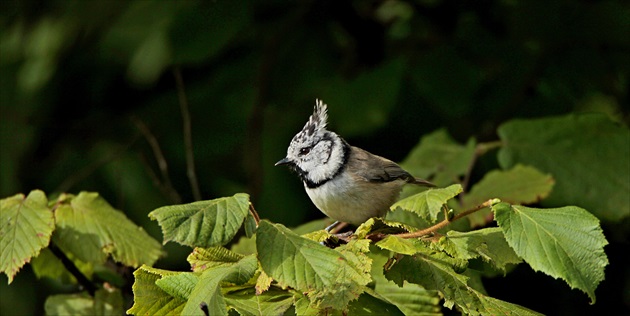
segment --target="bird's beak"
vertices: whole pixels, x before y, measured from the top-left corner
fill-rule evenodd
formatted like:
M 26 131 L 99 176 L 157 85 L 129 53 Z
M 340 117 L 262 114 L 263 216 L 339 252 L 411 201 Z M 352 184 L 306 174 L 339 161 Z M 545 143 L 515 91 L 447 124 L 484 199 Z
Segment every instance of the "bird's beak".
M 290 164 L 292 162 L 287 158 L 286 157 L 282 159 L 277 162 L 276 162 L 274 166 Z

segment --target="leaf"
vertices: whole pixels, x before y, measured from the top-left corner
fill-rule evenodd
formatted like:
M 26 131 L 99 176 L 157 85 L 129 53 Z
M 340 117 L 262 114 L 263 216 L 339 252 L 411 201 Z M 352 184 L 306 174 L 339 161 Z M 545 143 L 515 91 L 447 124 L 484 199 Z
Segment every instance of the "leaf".
M 499 126 L 498 133 L 504 144 L 497 157 L 502 168 L 507 169 L 519 163 L 533 166 L 542 171 L 551 173 L 556 181 L 553 192 L 541 203 L 545 206 L 553 207 L 570 204 L 577 205 L 590 211 L 602 220 L 617 221 L 630 215 L 630 200 L 628 196 L 630 189 L 630 130 L 609 120 L 606 116 L 599 114 L 584 114 L 528 120 L 513 120 Z
M 31 261 L 31 267 L 37 278 L 41 278 L 46 277 L 66 283 L 76 284 L 77 282 L 75 278 L 65 267 L 59 258 L 57 258 L 47 247 L 40 252 L 40 254 Z M 72 260 L 75 265 L 80 270 L 82 274 L 91 279 L 94 271 L 94 267 L 93 264 L 83 262 L 75 258 L 70 254 L 68 254 L 69 259 Z
M 561 278 L 567 282 L 571 288 L 578 288 L 588 295 L 593 305 L 595 302 L 595 289 L 604 278 L 604 269 L 608 261 L 603 249 L 607 242 L 599 224 L 599 220 L 587 211 L 578 207 L 571 206 L 549 209 L 538 209 L 501 203 L 492 207 L 497 221 L 503 231 L 509 245 L 536 271 L 540 271 L 555 278 Z
M 374 316 L 386 315 L 390 316 L 397 315 L 404 315 L 398 307 L 384 300 L 377 298 L 378 294 L 377 294 L 370 290 L 369 290 L 364 293 L 355 301 L 350 302 L 348 306 L 348 310 L 347 315 L 376 315 Z M 369 295 L 370 292 L 375 295 Z
M 400 287 L 392 282 L 382 283 L 376 283 L 374 291 L 383 297 L 389 302 L 395 305 L 406 315 L 442 315 L 440 305 L 439 306 L 441 300 L 436 291 L 428 291 L 422 287 L 416 284 L 405 282 L 403 286 Z
M 55 227 L 52 211 L 47 206 L 48 201 L 44 193 L 39 190 L 34 190 L 25 198 L 23 194 L 18 194 L 11 197 L 0 200 L 0 271 L 7 275 L 9 284 L 12 282 L 14 277 L 24 264 L 28 263 L 31 259 L 39 254 L 41 250 L 49 244 L 52 233 Z
M 389 235 L 376 243 L 378 247 L 398 253 L 408 255 L 413 255 L 419 252 L 419 247 L 423 247 L 420 240 L 414 238 L 412 239 L 406 239 L 393 235 Z
M 46 300 L 44 307 L 46 315 L 82 315 L 89 316 L 112 315 L 119 315 L 123 314 L 123 299 L 120 290 L 112 290 L 100 289 L 95 292 L 94 298 L 84 292 L 79 294 L 65 294 L 49 296 Z
M 207 269 L 213 267 L 233 264 L 241 260 L 244 256 L 231 251 L 221 246 L 216 246 L 218 247 L 202 248 L 196 247 L 191 254 L 187 257 L 187 261 L 190 263 L 191 267 L 194 272 L 202 272 Z
M 257 268 L 257 262 L 255 256 L 251 255 L 244 258 L 234 265 L 217 267 L 204 271 L 196 285 L 192 291 L 182 312 L 183 315 L 205 315 L 200 308 L 200 304 L 204 303 L 208 307 L 209 315 L 227 315 L 228 309 L 224 298 L 221 292 L 221 282 L 228 282 L 240 284 L 247 282 L 254 274 Z
M 270 287 L 273 280 L 273 278 L 269 277 L 264 271 L 260 270 L 260 273 L 256 281 L 255 287 L 256 295 L 259 295 L 269 290 Z
M 436 245 L 455 258 L 467 260 L 480 257 L 485 261 L 490 263 L 496 268 L 505 272 L 507 264 L 517 264 L 521 262 L 521 259 L 508 244 L 501 228 L 496 227 L 466 232 L 449 231 L 446 236 L 442 237 Z
M 419 143 L 408 155 L 401 164 L 404 169 L 417 177 L 426 178 L 433 176 L 432 182 L 439 186 L 445 186 L 459 181 L 459 177 L 465 175 L 474 158 L 476 143 L 474 139 L 469 139 L 466 145 L 462 145 L 454 141 L 445 129 L 440 129 L 422 137 Z
M 529 204 L 537 202 L 547 197 L 551 193 L 554 183 L 554 179 L 550 176 L 542 173 L 535 168 L 518 164 L 513 168 L 506 171 L 494 170 L 489 172 L 477 183 L 472 187 L 469 193 L 463 196 L 462 201 L 462 209 L 470 209 L 478 205 L 491 198 L 498 198 L 502 201 L 514 204 Z M 487 219 L 490 212 L 489 208 L 485 208 L 468 216 L 472 227 L 485 225 L 488 221 Z
M 252 288 L 230 293 L 225 295 L 225 300 L 228 306 L 233 308 L 241 315 L 257 315 L 261 316 L 274 315 L 283 315 L 293 304 L 293 295 L 288 292 L 277 289 L 271 289 L 261 294 L 257 294 L 251 289 Z
M 162 229 L 164 237 L 164 243 L 172 241 L 193 247 L 201 247 L 205 248 L 225 245 L 235 236 L 249 212 L 249 195 L 240 193 L 230 197 L 220 198 L 212 200 L 195 202 L 188 204 L 161 207 L 151 212 L 148 216 L 153 220 L 157 220 Z
M 257 233 L 257 241 L 258 257 L 263 270 L 282 286 L 289 286 L 310 295 L 316 295 L 310 298 L 315 301 L 319 308 L 331 307 L 337 310 L 342 310 L 347 306 L 348 302 L 357 298 L 364 290 L 366 284 L 370 281 L 369 270 L 365 268 L 370 264 L 370 260 L 361 252 L 367 249 L 367 240 L 346 245 L 340 252 L 325 247 L 314 241 L 299 236 L 280 224 L 272 224 L 266 221 L 261 221 Z
M 187 301 L 170 295 L 160 288 L 156 283 L 159 280 L 164 276 L 176 275 L 176 272 L 158 269 L 153 268 L 143 265 L 134 272 L 134 283 L 132 287 L 134 299 L 134 304 L 126 313 L 136 315 L 169 315 L 174 314 L 179 315 Z
M 53 241 L 65 252 L 69 252 L 83 262 L 100 263 L 105 262 L 107 255 L 111 254 L 114 260 L 128 266 L 136 267 L 142 264 L 151 265 L 162 255 L 161 245 L 141 228 L 133 223 L 120 211 L 113 208 L 101 197 L 96 193 L 81 192 L 78 196 L 65 195 L 59 198 L 60 205 L 55 212 L 57 227 Z
M 377 231 L 381 233 L 398 233 L 409 232 L 417 230 L 415 227 L 412 227 L 399 222 L 391 221 L 380 218 L 370 218 L 359 226 L 355 231 L 354 235 L 356 239 L 364 239 L 369 233 Z
M 455 271 L 456 261 L 442 253 L 425 250 L 413 256 L 405 256 L 394 264 L 385 274 L 387 278 L 401 285 L 406 281 L 420 285 L 428 290 L 436 290 L 445 298 L 444 306 L 451 308 L 455 305 L 464 313 L 472 315 L 486 314 L 491 315 L 507 314 L 526 315 L 536 315 L 538 314 L 520 306 L 488 297 L 468 285 L 468 277 Z
M 194 288 L 197 285 L 200 278 L 199 274 L 188 272 L 175 273 L 177 274 L 167 275 L 163 276 L 154 283 L 171 296 L 186 301 L 188 299 Z
M 427 190 L 406 198 L 397 202 L 390 207 L 393 212 L 400 209 L 406 211 L 415 213 L 424 218 L 429 219 L 433 222 L 436 222 L 438 214 L 442 211 L 442 206 L 449 200 L 463 191 L 461 185 L 455 184 L 445 188 L 439 188 Z

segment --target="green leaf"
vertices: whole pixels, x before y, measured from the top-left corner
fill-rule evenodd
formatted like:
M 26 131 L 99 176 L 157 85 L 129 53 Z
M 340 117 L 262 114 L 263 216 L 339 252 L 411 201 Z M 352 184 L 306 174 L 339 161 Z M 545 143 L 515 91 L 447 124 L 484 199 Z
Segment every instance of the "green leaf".
M 275 315 L 283 315 L 293 304 L 293 295 L 288 292 L 273 288 L 261 294 L 257 294 L 252 288 L 229 293 L 225 295 L 225 300 L 228 306 L 235 309 L 240 315 L 256 315 L 260 316 Z
M 440 305 L 439 306 L 441 300 L 436 291 L 428 291 L 419 285 L 405 282 L 402 288 L 390 281 L 385 283 L 383 282 L 376 283 L 374 290 L 387 301 L 395 305 L 406 315 L 436 315 L 442 315 Z
M 402 210 L 415 213 L 424 218 L 429 219 L 433 222 L 436 222 L 438 214 L 442 211 L 442 206 L 449 200 L 463 191 L 461 185 L 455 184 L 445 188 L 439 188 L 427 190 L 401 200 L 392 205 L 390 208 L 393 212 L 400 209 Z
M 406 239 L 393 235 L 389 235 L 376 243 L 378 247 L 398 253 L 408 255 L 413 255 L 419 252 L 419 247 L 425 247 L 422 245 L 420 240 L 414 238 L 410 239 Z
M 498 159 L 502 168 L 507 169 L 519 163 L 533 166 L 542 171 L 551 173 L 557 182 L 551 195 L 541 203 L 551 207 L 570 204 L 579 206 L 589 210 L 602 220 L 617 221 L 624 217 L 630 216 L 630 200 L 628 196 L 630 189 L 630 130 L 609 120 L 606 116 L 599 114 L 571 115 L 531 120 L 514 120 L 499 126 L 498 133 L 504 144 L 498 155 Z
M 233 252 L 221 246 L 216 246 L 218 247 L 202 248 L 196 247 L 193 251 L 187 258 L 187 260 L 190 264 L 193 271 L 198 272 L 203 272 L 204 270 L 218 266 L 230 265 L 236 263 L 244 257 L 243 255 Z
M 110 253 L 115 261 L 134 267 L 144 264 L 151 265 L 162 255 L 161 245 L 141 228 L 129 220 L 122 212 L 115 209 L 96 193 L 81 192 L 78 196 L 65 195 L 59 198 L 60 205 L 55 212 L 57 227 L 53 241 L 65 252 L 69 252 L 81 261 L 95 263 L 103 263 Z
M 199 305 L 203 303 L 207 305 L 210 315 L 227 315 L 228 309 L 224 298 L 221 292 L 221 282 L 229 282 L 239 284 L 247 282 L 254 274 L 258 266 L 255 256 L 251 255 L 244 258 L 234 265 L 217 267 L 204 271 L 196 285 L 192 291 L 182 312 L 183 315 L 204 315 Z
M 54 255 L 47 247 L 40 252 L 40 254 L 31 261 L 31 267 L 37 278 L 47 277 L 52 279 L 61 281 L 63 283 L 69 283 L 76 284 L 76 279 L 65 267 L 59 258 Z M 75 265 L 85 276 L 91 279 L 94 271 L 94 265 L 90 263 L 85 263 L 75 258 L 70 254 L 68 254 L 69 259 L 72 260 Z
M 485 261 L 490 263 L 496 268 L 505 272 L 507 264 L 517 264 L 521 262 L 521 259 L 508 244 L 501 228 L 496 227 L 466 232 L 449 231 L 446 236 L 442 237 L 436 245 L 455 258 L 467 260 L 480 257 Z
M 112 315 L 119 315 L 123 314 L 123 299 L 120 290 L 111 290 L 101 289 L 96 291 L 95 296 L 92 297 L 86 293 L 53 295 L 48 297 L 44 305 L 46 315 L 82 315 L 89 316 Z
M 439 186 L 445 186 L 459 181 L 459 177 L 465 175 L 474 158 L 476 143 L 474 139 L 469 139 L 466 145 L 462 145 L 454 141 L 445 129 L 440 129 L 422 137 L 419 143 L 408 155 L 401 164 L 404 169 L 417 177 L 426 178 L 433 176 L 432 182 Z
M 164 276 L 178 275 L 178 272 L 156 269 L 143 265 L 134 272 L 134 283 L 132 287 L 134 298 L 134 304 L 126 313 L 136 315 L 153 315 L 180 314 L 186 302 L 180 298 L 174 297 L 170 295 L 159 287 L 156 282 Z
M 14 277 L 24 264 L 28 263 L 31 259 L 39 254 L 41 250 L 49 244 L 52 233 L 55 227 L 52 211 L 47 206 L 48 201 L 44 193 L 39 190 L 34 190 L 25 198 L 23 194 L 18 194 L 11 197 L 0 200 L 0 271 L 7 275 L 9 284 L 12 282 Z
M 501 203 L 493 206 L 497 222 L 503 231 L 509 245 L 536 271 L 541 271 L 555 278 L 561 278 L 567 282 L 571 288 L 577 288 L 587 293 L 592 303 L 595 303 L 595 289 L 604 278 L 604 269 L 608 261 L 603 249 L 607 243 L 597 218 L 584 209 L 572 206 L 550 209 L 538 209 Z
M 349 244 L 337 251 L 323 246 L 316 242 L 299 236 L 280 224 L 272 224 L 266 221 L 261 221 L 257 233 L 257 241 L 258 257 L 263 270 L 282 286 L 289 286 L 309 295 L 319 308 L 331 307 L 338 310 L 344 309 L 350 301 L 356 299 L 364 290 L 366 284 L 370 281 L 369 270 L 365 268 L 371 265 L 371 261 L 363 253 L 367 248 L 367 240 Z
M 164 243 L 172 241 L 193 247 L 201 247 L 205 248 L 225 245 L 235 236 L 249 212 L 249 195 L 242 193 L 230 197 L 220 198 L 212 200 L 195 202 L 188 204 L 161 207 L 151 212 L 148 216 L 153 220 L 157 220 L 162 229 L 164 237 Z
M 523 307 L 486 296 L 469 285 L 467 276 L 456 272 L 457 261 L 442 253 L 426 250 L 413 256 L 405 256 L 391 267 L 385 274 L 387 278 L 401 285 L 406 281 L 420 285 L 428 290 L 436 290 L 445 298 L 444 306 L 451 308 L 455 305 L 464 313 L 474 315 L 485 314 L 492 315 L 507 314 L 526 315 L 536 315 L 538 314 Z
M 199 274 L 188 272 L 183 272 L 175 274 L 163 276 L 154 283 L 171 296 L 182 300 L 187 301 L 194 288 L 197 284 L 200 278 Z
M 376 315 L 374 316 L 386 315 L 390 316 L 397 315 L 405 315 L 401 311 L 397 306 L 379 298 L 379 295 L 370 290 L 369 290 L 364 293 L 355 301 L 351 301 L 348 306 L 348 310 L 347 315 Z M 368 294 L 370 293 L 375 295 Z
M 462 202 L 462 209 L 470 209 L 482 203 L 491 198 L 498 198 L 502 201 L 514 204 L 528 204 L 537 202 L 547 197 L 553 189 L 554 181 L 551 175 L 546 175 L 532 167 L 518 164 L 513 168 L 506 171 L 494 170 L 489 172 L 477 183 L 472 188 L 469 193 L 463 196 Z M 468 216 L 472 226 L 482 226 L 488 223 L 489 208 L 485 208 Z
M 417 230 L 415 227 L 412 227 L 399 222 L 391 221 L 380 218 L 370 218 L 365 222 L 360 225 L 355 231 L 354 236 L 358 239 L 363 239 L 372 232 L 376 231 L 387 234 L 392 233 L 400 233 L 409 232 Z

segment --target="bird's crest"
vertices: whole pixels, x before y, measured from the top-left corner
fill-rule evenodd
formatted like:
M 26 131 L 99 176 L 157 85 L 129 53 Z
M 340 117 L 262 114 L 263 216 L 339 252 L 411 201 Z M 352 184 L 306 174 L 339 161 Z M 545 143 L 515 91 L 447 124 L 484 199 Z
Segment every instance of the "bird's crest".
M 315 105 L 313 114 L 309 118 L 308 122 L 306 123 L 301 132 L 296 135 L 298 139 L 310 138 L 317 134 L 326 129 L 328 116 L 327 111 L 327 106 L 322 100 L 316 99 L 316 103 Z

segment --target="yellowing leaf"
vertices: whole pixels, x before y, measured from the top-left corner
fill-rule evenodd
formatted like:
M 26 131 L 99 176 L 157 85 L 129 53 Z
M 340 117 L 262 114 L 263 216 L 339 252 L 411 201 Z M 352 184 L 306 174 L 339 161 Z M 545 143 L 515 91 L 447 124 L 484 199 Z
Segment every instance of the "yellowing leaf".
M 60 197 L 61 205 L 56 209 L 55 214 L 57 225 L 54 238 L 55 242 L 64 252 L 68 252 L 85 262 L 100 263 L 104 262 L 110 253 L 114 260 L 129 266 L 138 266 L 142 264 L 152 265 L 162 253 L 160 244 L 141 228 L 133 223 L 120 211 L 113 208 L 101 197 L 96 193 L 81 192 L 77 197 L 68 195 Z
M 541 271 L 555 278 L 561 278 L 567 282 L 571 288 L 577 288 L 587 293 L 593 303 L 595 303 L 595 289 L 604 278 L 604 269 L 608 261 L 603 249 L 607 242 L 599 225 L 599 220 L 586 210 L 572 206 L 550 209 L 538 209 L 502 203 L 493 206 L 496 220 L 503 231 L 509 245 L 536 271 Z
M 209 268 L 225 265 L 230 265 L 235 263 L 242 259 L 244 256 L 231 251 L 221 246 L 216 246 L 218 247 L 202 248 L 196 247 L 191 254 L 187 258 L 187 260 L 191 265 L 192 270 L 196 272 L 201 272 Z
M 134 283 L 132 287 L 134 296 L 134 304 L 126 313 L 133 315 L 179 315 L 185 305 L 186 301 L 180 298 L 174 297 L 170 295 L 156 285 L 156 281 L 160 280 L 164 276 L 174 275 L 178 274 L 175 272 L 153 268 L 143 265 L 134 272 Z
M 9 284 L 12 282 L 13 278 L 21 268 L 25 264 L 31 260 L 31 258 L 37 256 L 41 250 L 49 244 L 50 238 L 55 226 L 52 212 L 47 206 L 48 201 L 45 195 L 42 191 L 37 190 L 33 191 L 25 198 L 23 194 L 20 194 L 0 200 L 0 271 L 7 275 Z

